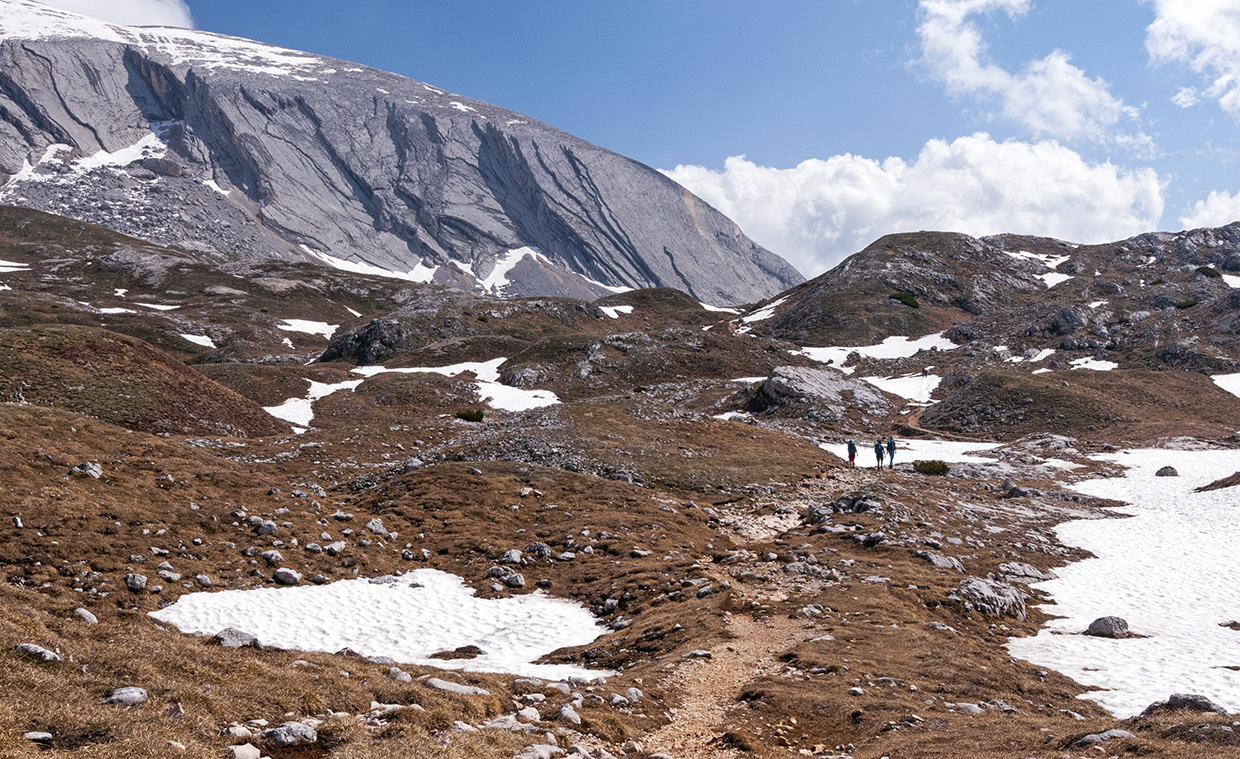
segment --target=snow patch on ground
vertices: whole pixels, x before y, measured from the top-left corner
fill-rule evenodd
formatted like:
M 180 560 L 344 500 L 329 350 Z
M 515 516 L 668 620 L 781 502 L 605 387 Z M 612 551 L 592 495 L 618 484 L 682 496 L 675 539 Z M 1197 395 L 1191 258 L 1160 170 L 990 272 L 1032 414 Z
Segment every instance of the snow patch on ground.
M 787 300 L 788 296 L 784 296 L 742 317 L 740 321 L 747 324 L 772 318 L 775 314 L 775 310 Z
M 347 647 L 365 656 L 387 656 L 403 664 L 472 671 L 504 673 L 555 680 L 576 676 L 591 678 L 612 673 L 569 665 L 533 664 L 537 659 L 559 648 L 589 644 L 607 632 L 583 605 L 537 592 L 500 599 L 478 599 L 458 576 L 432 569 L 418 569 L 385 583 L 361 579 L 339 581 L 325 585 L 190 593 L 179 598 L 176 603 L 149 615 L 189 633 L 211 635 L 230 626 L 254 635 L 266 645 L 294 650 L 333 652 Z M 473 659 L 457 660 L 429 659 L 431 654 L 468 645 L 479 646 L 485 653 Z
M 349 312 L 353 317 L 357 318 L 363 315 L 359 312 L 346 306 L 345 305 L 345 310 Z
M 1047 289 L 1052 288 L 1065 281 L 1074 278 L 1070 275 L 1057 272 L 1048 272 L 1038 276 L 1045 282 Z
M 196 335 L 181 333 L 179 336 L 192 343 L 208 348 L 215 349 L 217 346 L 210 337 L 203 335 Z
M 1224 282 L 1231 288 L 1240 288 L 1240 276 L 1226 274 L 1222 274 L 1221 276 Z
M 619 319 L 620 315 L 625 314 L 623 315 L 632 314 L 634 307 L 630 305 L 621 305 L 619 306 L 600 306 L 599 308 L 604 314 L 613 319 Z
M 97 309 L 100 313 L 109 315 L 122 314 L 132 314 L 137 312 L 131 309 L 119 307 L 106 307 Z
M 311 257 L 334 268 L 355 273 L 392 278 L 421 283 L 430 283 L 439 267 L 428 267 L 421 263 L 406 272 L 400 272 L 387 269 L 363 262 L 348 261 L 312 249 L 305 245 L 301 245 L 302 250 Z
M 1219 375 L 1215 375 L 1211 377 L 1214 383 L 1224 390 L 1240 397 L 1240 372 L 1235 374 Z
M 1042 349 L 1033 357 L 1026 359 L 1022 356 L 1014 356 L 1006 359 L 1006 362 L 1013 363 L 1020 363 L 1024 362 L 1031 363 L 1036 363 L 1041 362 L 1055 353 L 1055 349 Z
M 711 305 L 704 303 L 699 303 L 703 309 L 708 311 L 732 314 L 739 314 L 740 310 L 735 308 L 723 307 Z
M 996 460 L 975 454 L 999 447 L 999 443 L 979 443 L 939 440 L 910 439 L 896 441 L 896 458 L 898 462 L 904 462 L 920 460 L 936 460 L 948 463 L 995 463 Z M 830 444 L 822 443 L 818 447 L 838 454 L 842 459 L 847 460 L 847 444 Z M 858 438 L 858 461 L 862 460 L 862 455 L 868 451 L 873 456 L 873 443 Z
M 326 339 L 330 339 L 340 325 L 330 324 L 324 322 L 296 319 L 284 319 L 281 324 L 276 325 L 278 329 L 286 331 L 299 332 L 315 335 L 320 335 Z
M 30 269 L 28 265 L 16 262 L 12 262 L 4 260 L 0 260 L 0 273 L 8 273 L 29 271 Z
M 1059 671 L 1081 683 L 1103 689 L 1084 694 L 1121 718 L 1135 715 L 1151 703 L 1178 692 L 1204 695 L 1232 711 L 1240 711 L 1240 674 L 1225 668 L 1238 665 L 1237 632 L 1219 625 L 1237 618 L 1233 589 L 1240 586 L 1240 534 L 1233 528 L 1240 516 L 1240 503 L 1233 488 L 1195 494 L 1195 488 L 1233 474 L 1240 466 L 1236 451 L 1146 449 L 1099 455 L 1098 459 L 1128 466 L 1125 476 L 1087 480 L 1073 486 L 1080 493 L 1127 502 L 1118 512 L 1130 518 L 1072 521 L 1055 528 L 1063 544 L 1084 548 L 1096 556 L 1056 570 L 1058 579 L 1036 584 L 1055 599 L 1045 610 L 1055 616 L 1036 637 L 1012 639 L 1007 646 L 1013 655 Z M 1132 631 L 1146 638 L 1116 640 L 1080 635 L 1093 619 L 1113 615 L 1126 619 Z M 1179 472 L 1179 477 L 1156 477 L 1155 471 L 1170 464 Z
M 438 367 L 387 368 L 382 366 L 366 366 L 354 368 L 352 372 L 367 378 L 383 373 L 436 373 L 445 376 L 454 376 L 472 371 L 476 378 L 476 391 L 482 400 L 495 409 L 518 412 L 560 403 L 557 394 L 546 390 L 529 390 L 508 386 L 499 382 L 499 367 L 508 359 L 501 357 L 485 362 L 468 362 Z
M 161 304 L 140 302 L 134 302 L 134 305 L 157 311 L 169 311 L 179 309 L 180 305 Z
M 313 403 L 335 392 L 342 390 L 355 390 L 365 379 L 360 380 L 348 380 L 333 384 L 323 383 L 310 380 L 310 388 L 306 396 L 301 398 L 292 398 L 277 406 L 264 407 L 264 411 L 275 417 L 283 420 L 300 428 L 308 428 L 313 418 Z M 301 429 L 298 434 L 302 433 L 306 429 Z
M 929 375 L 923 376 L 919 373 L 909 376 L 888 378 L 880 377 L 862 377 L 864 381 L 884 391 L 912 401 L 923 403 L 929 403 L 933 392 L 941 382 L 942 377 L 935 375 Z
M 1100 360 L 1089 357 L 1077 359 L 1070 361 L 1073 370 L 1085 369 L 1099 371 L 1109 371 L 1117 368 L 1119 363 L 1104 360 Z
M 852 374 L 856 367 L 843 366 L 849 355 L 855 352 L 864 357 L 880 359 L 891 359 L 912 356 L 922 350 L 951 350 L 959 347 L 940 333 L 936 333 L 912 340 L 904 336 L 893 336 L 876 345 L 851 347 L 804 347 L 791 353 L 804 356 L 818 362 L 829 363 L 846 374 Z

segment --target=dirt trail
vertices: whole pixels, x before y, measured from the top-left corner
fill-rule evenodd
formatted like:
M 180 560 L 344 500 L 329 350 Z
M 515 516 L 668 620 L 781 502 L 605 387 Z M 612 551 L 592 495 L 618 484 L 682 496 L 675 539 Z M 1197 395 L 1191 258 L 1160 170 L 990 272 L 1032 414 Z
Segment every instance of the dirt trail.
M 726 730 L 728 712 L 744 706 L 736 700 L 743 685 L 757 677 L 773 674 L 783 668 L 777 656 L 807 634 L 803 621 L 777 617 L 760 621 L 736 613 L 728 621 L 728 632 L 735 637 L 711 648 L 712 658 L 685 661 L 665 683 L 667 690 L 681 693 L 681 704 L 673 710 L 670 723 L 644 739 L 644 746 L 648 752 L 663 752 L 681 759 L 720 759 L 740 756 L 739 752 L 711 743 Z

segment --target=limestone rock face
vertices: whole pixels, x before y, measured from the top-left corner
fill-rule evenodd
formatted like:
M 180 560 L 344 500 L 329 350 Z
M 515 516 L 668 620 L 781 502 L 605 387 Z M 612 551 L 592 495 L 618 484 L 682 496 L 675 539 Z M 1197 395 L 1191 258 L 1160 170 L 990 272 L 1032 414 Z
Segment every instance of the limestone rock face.
M 758 301 L 803 280 L 793 267 L 747 238 L 733 222 L 659 172 L 519 114 L 388 73 L 329 58 L 199 31 L 114 26 L 24 0 L 0 5 L 0 105 L 7 117 L 0 121 L 0 200 L 78 218 L 163 244 L 174 244 L 215 259 L 307 258 L 408 273 L 406 277 L 506 296 L 554 295 L 593 298 L 608 294 L 606 287 L 674 286 L 707 303 L 734 304 Z

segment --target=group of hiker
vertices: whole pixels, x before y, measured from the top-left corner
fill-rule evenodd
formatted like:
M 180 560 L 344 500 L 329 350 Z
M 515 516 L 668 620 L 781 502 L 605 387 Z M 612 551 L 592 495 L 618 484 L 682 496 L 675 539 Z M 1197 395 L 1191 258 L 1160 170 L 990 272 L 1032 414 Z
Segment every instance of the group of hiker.
M 882 469 L 886 458 L 888 468 L 893 468 L 896 445 L 893 437 L 889 435 L 885 442 L 880 438 L 875 441 L 873 448 L 877 459 L 876 468 Z M 848 460 L 850 468 L 856 468 L 857 443 L 850 439 L 847 443 Z

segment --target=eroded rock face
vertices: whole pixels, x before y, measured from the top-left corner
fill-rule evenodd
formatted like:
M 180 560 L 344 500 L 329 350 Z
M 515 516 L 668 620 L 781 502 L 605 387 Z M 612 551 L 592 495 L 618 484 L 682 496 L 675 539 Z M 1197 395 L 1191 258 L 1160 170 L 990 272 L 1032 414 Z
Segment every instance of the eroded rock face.
M 20 0 L 3 7 L 0 69 L 7 83 L 0 104 L 8 116 L 0 125 L 0 172 L 10 176 L 34 167 L 3 188 L 3 201 L 51 211 L 218 258 L 303 258 L 308 250 L 470 289 L 505 261 L 508 296 L 559 295 L 591 298 L 608 294 L 603 286 L 674 286 L 709 304 L 751 303 L 803 280 L 793 267 L 748 239 L 734 223 L 658 171 L 513 112 L 391 74 L 337 60 L 204 33 L 157 31 L 106 25 Z M 539 251 L 505 260 L 510 251 L 530 246 Z
M 877 416 L 892 412 L 895 407 L 883 394 L 872 385 L 845 375 L 833 369 L 790 366 L 776 367 L 761 385 L 747 409 L 754 411 L 763 411 L 774 407 L 802 404 L 815 407 L 822 413 L 836 419 L 841 417 L 849 406 L 859 407 L 869 414 Z

